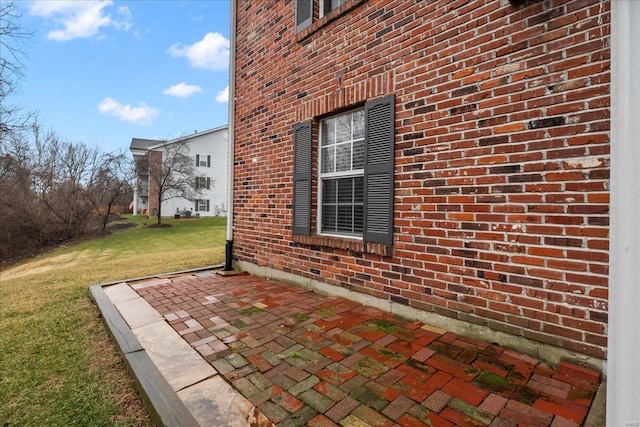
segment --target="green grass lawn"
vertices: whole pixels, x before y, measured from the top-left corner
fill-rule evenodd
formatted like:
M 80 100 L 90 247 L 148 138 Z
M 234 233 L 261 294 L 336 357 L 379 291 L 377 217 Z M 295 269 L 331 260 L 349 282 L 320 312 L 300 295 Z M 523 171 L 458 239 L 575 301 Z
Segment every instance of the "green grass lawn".
M 95 284 L 223 263 L 226 226 L 225 218 L 163 219 L 163 223 L 172 226 L 164 228 L 145 227 L 155 222 L 145 217 L 126 216 L 125 220 L 137 224 L 104 237 L 70 245 L 6 269 L 0 273 L 0 426 L 147 426 L 149 420 L 118 353 L 89 295 L 88 286 Z

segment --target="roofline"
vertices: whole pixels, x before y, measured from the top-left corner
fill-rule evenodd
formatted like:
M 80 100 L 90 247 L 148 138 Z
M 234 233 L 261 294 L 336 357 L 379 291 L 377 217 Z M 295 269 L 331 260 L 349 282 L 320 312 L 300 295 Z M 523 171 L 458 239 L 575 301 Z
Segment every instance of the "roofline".
M 229 126 L 228 125 L 225 125 L 203 131 L 188 135 L 179 137 L 171 140 L 163 141 L 159 141 L 160 143 L 156 145 L 151 146 L 146 150 L 150 150 L 159 148 L 178 142 L 200 136 L 219 131 L 226 129 L 228 130 Z

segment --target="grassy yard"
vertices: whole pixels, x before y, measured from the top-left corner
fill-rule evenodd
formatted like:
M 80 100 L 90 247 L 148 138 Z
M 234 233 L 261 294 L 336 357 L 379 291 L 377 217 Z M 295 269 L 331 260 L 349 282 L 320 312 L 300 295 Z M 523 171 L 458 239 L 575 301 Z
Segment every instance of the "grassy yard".
M 223 263 L 226 222 L 221 218 L 162 220 L 173 227 L 153 228 L 144 226 L 154 222 L 144 217 L 126 216 L 126 220 L 137 224 L 104 237 L 61 248 L 0 272 L 0 426 L 148 426 L 148 417 L 95 306 L 91 302 L 88 287 L 93 284 Z

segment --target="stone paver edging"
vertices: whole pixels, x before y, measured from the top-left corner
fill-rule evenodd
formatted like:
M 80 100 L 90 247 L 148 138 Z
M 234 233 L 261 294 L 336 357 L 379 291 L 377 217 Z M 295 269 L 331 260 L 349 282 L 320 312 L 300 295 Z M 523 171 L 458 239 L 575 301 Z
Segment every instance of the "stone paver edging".
M 154 425 L 187 427 L 208 426 L 272 426 L 271 422 L 222 378 L 214 368 L 208 363 L 170 327 L 161 315 L 142 298 L 125 282 L 90 286 L 90 292 L 123 356 L 127 368 L 134 378 Z

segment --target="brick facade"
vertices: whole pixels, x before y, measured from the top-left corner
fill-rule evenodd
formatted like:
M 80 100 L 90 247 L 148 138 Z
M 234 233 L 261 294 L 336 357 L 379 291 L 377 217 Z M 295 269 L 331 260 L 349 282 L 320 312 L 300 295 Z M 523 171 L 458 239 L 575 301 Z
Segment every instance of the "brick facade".
M 310 278 L 398 303 L 604 359 L 606 355 L 608 305 L 610 66 L 610 2 L 595 0 L 550 0 L 512 4 L 506 0 L 432 1 L 351 0 L 320 18 L 316 0 L 313 24 L 299 32 L 295 32 L 295 1 L 237 1 L 234 157 L 234 258 Z M 316 138 L 319 118 L 387 95 L 395 95 L 395 153 L 394 244 L 389 246 L 322 236 L 294 236 L 292 231 L 293 125 L 312 119 Z

